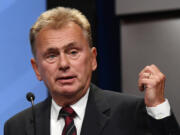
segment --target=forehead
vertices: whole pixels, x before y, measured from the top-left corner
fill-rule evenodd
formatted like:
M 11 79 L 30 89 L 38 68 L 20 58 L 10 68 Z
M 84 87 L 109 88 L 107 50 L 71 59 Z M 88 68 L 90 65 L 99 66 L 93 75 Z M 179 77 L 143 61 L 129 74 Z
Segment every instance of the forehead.
M 70 23 L 69 23 L 60 28 L 56 29 L 55 29 L 51 27 L 46 27 L 41 30 L 37 35 L 35 45 L 36 43 L 36 50 L 39 50 L 40 48 L 44 48 L 44 49 L 51 46 L 52 47 L 58 47 L 70 44 L 75 43 L 80 45 L 81 44 L 89 46 L 88 41 L 86 37 L 85 33 L 80 26 L 72 22 Z

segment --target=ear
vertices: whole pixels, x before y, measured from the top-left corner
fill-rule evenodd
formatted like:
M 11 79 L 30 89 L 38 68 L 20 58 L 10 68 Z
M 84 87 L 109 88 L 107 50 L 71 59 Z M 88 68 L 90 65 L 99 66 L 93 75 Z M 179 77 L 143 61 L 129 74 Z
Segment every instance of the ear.
M 91 62 L 92 66 L 92 69 L 93 71 L 96 70 L 97 66 L 97 62 L 96 58 L 97 54 L 97 51 L 95 47 L 93 47 L 92 46 L 91 51 L 92 57 L 91 55 L 92 59 L 92 64 Z
M 39 70 L 38 71 L 38 66 L 35 59 L 33 58 L 32 57 L 31 62 L 32 66 L 38 80 L 41 81 L 42 80 Z

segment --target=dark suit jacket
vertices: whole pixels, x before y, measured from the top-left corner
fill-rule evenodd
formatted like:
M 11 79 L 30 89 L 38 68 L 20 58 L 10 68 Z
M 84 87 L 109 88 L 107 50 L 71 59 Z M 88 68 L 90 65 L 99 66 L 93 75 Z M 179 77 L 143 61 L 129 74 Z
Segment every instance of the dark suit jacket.
M 147 115 L 143 99 L 114 92 L 99 89 L 95 85 L 91 85 L 90 90 L 88 101 L 87 105 L 84 119 L 81 131 L 81 135 L 142 135 L 180 135 L 179 126 L 175 119 L 173 114 L 169 117 L 162 120 L 156 120 Z M 33 135 L 34 130 L 33 129 L 33 123 L 32 112 L 31 108 L 30 108 L 16 115 L 7 121 L 4 128 L 4 135 Z M 35 106 L 36 118 L 36 135 L 50 135 L 50 118 L 51 98 L 49 98 L 44 101 L 40 103 Z

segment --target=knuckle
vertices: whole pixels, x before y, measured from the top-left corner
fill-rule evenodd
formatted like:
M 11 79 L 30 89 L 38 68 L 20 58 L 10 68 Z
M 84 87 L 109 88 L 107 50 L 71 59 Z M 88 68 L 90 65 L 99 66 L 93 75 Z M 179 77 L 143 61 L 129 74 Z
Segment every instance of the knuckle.
M 163 79 L 159 76 L 157 76 L 156 78 L 156 82 L 158 85 L 161 81 Z
M 148 65 L 144 68 L 149 69 L 151 67 Z
M 156 81 L 152 81 L 151 83 L 151 87 L 152 85 L 153 87 L 157 85 L 157 82 Z
M 166 77 L 163 73 L 162 75 L 162 79 L 165 80 L 166 78 Z
M 163 80 L 165 80 L 166 77 L 165 76 L 162 72 L 160 75 L 160 79 Z
M 156 67 L 156 65 L 155 64 L 151 64 L 152 67 Z

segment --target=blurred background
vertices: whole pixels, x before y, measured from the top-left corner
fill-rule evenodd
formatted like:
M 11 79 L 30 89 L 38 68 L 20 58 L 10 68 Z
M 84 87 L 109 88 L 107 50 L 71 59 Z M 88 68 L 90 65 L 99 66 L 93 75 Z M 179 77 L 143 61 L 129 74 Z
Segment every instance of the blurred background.
M 3 135 L 3 126 L 5 121 L 15 114 L 30 106 L 30 103 L 26 99 L 26 93 L 30 91 L 36 95 L 35 104 L 43 100 L 48 96 L 47 91 L 43 83 L 38 81 L 37 80 L 31 67 L 30 60 L 32 56 L 30 48 L 29 37 L 29 30 L 40 14 L 46 10 L 59 6 L 63 6 L 76 8 L 83 12 L 88 18 L 92 26 L 94 47 L 97 47 L 98 53 L 98 68 L 94 73 L 93 82 L 102 88 L 120 92 L 128 93 L 133 95 L 144 96 L 138 90 L 137 84 L 139 72 L 147 65 L 153 64 L 157 65 L 166 76 L 166 84 L 165 93 L 180 124 L 180 109 L 179 105 L 180 101 L 180 70 L 180 37 L 180 0 L 153 0 L 149 1 L 139 0 L 70 0 L 30 0 L 0 0 L 0 77 L 0 107 L 0 135 Z

